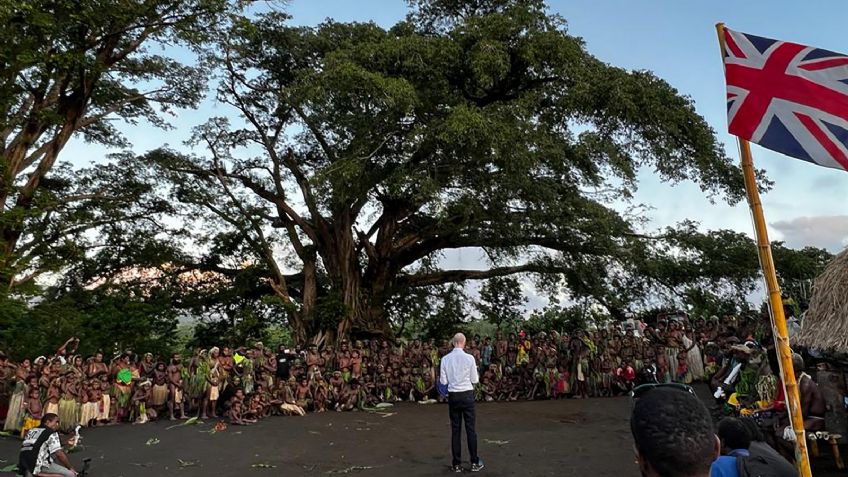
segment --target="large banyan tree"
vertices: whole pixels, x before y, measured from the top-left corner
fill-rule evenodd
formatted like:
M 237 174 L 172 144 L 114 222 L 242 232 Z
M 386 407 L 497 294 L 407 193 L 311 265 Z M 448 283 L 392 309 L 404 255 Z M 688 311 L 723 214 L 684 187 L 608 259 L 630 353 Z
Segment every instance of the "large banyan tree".
M 222 115 L 195 129 L 191 154 L 165 148 L 148 153 L 141 159 L 162 178 L 161 189 L 183 208 L 185 223 L 202 225 L 207 233 L 197 265 L 230 276 L 250 270 L 265 290 L 285 307 L 291 327 L 300 342 L 322 331 L 336 338 L 356 333 L 387 333 L 386 301 L 407 289 L 518 274 L 555 278 L 574 295 L 591 293 L 597 283 L 624 287 L 622 271 L 647 266 L 656 238 L 638 235 L 633 220 L 610 206 L 613 201 L 626 201 L 635 189 L 637 171 L 646 167 L 668 182 L 693 181 L 708 195 L 736 201 L 741 195 L 741 174 L 725 155 L 712 130 L 695 111 L 692 101 L 648 71 L 629 71 L 606 64 L 588 53 L 581 39 L 568 34 L 564 20 L 546 12 L 542 0 L 411 1 L 410 16 L 387 30 L 373 23 L 326 22 L 314 27 L 291 26 L 285 14 L 272 12 L 239 23 L 206 53 L 220 73 L 217 97 Z M 438 258 L 448 249 L 481 248 L 488 256 L 488 269 L 449 269 Z

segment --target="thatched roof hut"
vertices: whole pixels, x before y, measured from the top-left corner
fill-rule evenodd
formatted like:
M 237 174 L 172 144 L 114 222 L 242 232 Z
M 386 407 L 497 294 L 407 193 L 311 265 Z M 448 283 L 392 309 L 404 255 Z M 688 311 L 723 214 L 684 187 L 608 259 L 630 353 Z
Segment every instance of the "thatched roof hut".
M 848 248 L 836 256 L 821 275 L 817 277 L 814 283 L 810 305 L 803 322 L 802 328 L 792 339 L 793 344 L 803 346 L 812 347 L 844 353 L 848 353 Z

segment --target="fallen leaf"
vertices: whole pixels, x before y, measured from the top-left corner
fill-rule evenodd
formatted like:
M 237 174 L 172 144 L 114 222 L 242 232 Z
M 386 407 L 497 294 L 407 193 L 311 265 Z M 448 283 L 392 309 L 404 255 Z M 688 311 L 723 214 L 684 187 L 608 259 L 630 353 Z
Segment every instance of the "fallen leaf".
M 81 445 L 76 445 L 72 447 L 68 448 L 69 449 L 65 452 L 68 453 L 75 453 L 81 451 L 85 449 L 85 446 L 80 444 Z
M 181 459 L 177 459 L 180 467 L 182 468 L 195 466 L 199 465 L 197 461 L 185 461 Z
M 0 467 L 0 472 L 17 472 L 17 468 L 18 469 L 16 464 L 12 464 L 5 467 L 1 468 Z
M 152 438 L 151 438 L 146 441 L 146 445 L 149 446 L 155 445 L 159 443 L 160 443 L 160 439 L 154 437 Z
M 199 418 L 195 416 L 188 419 L 184 422 L 166 428 L 166 430 L 168 430 L 179 427 L 194 425 L 202 424 L 204 422 L 199 420 Z
M 266 464 L 268 463 L 258 463 L 250 465 L 252 468 L 265 469 L 277 468 L 276 467 L 276 465 Z
M 500 445 L 504 445 L 510 443 L 510 441 L 508 440 L 498 440 L 484 439 L 484 442 L 488 444 Z
M 331 470 L 326 473 L 331 474 L 349 474 L 354 472 L 358 472 L 364 470 L 373 469 L 373 466 L 352 466 L 347 468 L 341 469 Z

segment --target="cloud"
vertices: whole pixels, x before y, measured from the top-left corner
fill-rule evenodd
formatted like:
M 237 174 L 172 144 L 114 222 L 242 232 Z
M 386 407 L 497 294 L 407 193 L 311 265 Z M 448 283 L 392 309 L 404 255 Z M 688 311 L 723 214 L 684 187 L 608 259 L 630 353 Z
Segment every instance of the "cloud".
M 798 248 L 809 246 L 821 247 L 835 253 L 842 251 L 848 244 L 848 215 L 835 215 L 831 216 L 803 216 L 788 220 L 775 222 L 770 225 L 782 235 L 783 240 L 789 247 Z

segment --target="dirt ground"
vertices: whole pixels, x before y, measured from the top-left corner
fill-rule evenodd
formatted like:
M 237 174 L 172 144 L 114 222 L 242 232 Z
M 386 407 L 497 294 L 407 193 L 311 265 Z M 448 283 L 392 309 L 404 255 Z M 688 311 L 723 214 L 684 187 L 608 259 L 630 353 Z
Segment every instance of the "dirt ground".
M 251 427 L 228 427 L 223 433 L 209 434 L 215 422 L 167 429 L 174 423 L 162 422 L 137 426 L 129 425 L 83 430 L 85 450 L 70 455 L 76 466 L 86 457 L 92 458 L 91 477 L 178 476 L 280 476 L 358 475 L 365 477 L 392 476 L 430 476 L 447 474 L 450 461 L 449 423 L 446 405 L 423 405 L 402 403 L 384 415 L 364 412 L 310 414 L 304 417 L 273 417 Z M 479 452 L 486 465 L 483 476 L 637 476 L 628 424 L 629 398 L 477 404 Z M 3 437 L 0 445 L 0 468 L 16 461 L 20 441 Z M 159 439 L 158 443 L 147 445 L 150 439 Z

